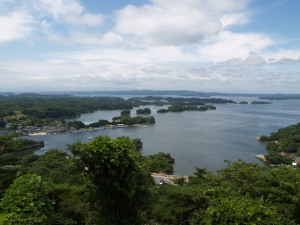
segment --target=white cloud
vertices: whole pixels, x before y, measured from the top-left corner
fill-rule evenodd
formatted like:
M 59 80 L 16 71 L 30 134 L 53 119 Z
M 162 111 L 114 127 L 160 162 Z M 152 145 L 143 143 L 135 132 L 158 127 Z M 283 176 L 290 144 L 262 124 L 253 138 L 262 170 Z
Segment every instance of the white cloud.
M 152 4 L 141 6 L 143 7 L 132 6 L 128 6 L 116 13 L 116 25 L 115 30 L 123 35 L 127 35 L 137 41 L 150 44 L 173 45 L 196 43 L 213 36 L 218 33 L 221 28 L 221 24 L 218 15 L 215 15 L 214 12 L 207 10 L 207 7 L 200 1 L 195 1 L 191 0 L 187 1 L 173 0 L 175 1 L 165 0 L 158 1 L 152 1 Z
M 214 39 L 208 43 L 200 46 L 198 49 L 198 53 L 201 55 L 203 60 L 208 61 L 224 61 L 228 60 L 232 58 L 245 58 L 252 52 L 260 52 L 275 43 L 273 40 L 265 35 L 257 33 L 235 33 L 227 31 L 222 31 L 219 36 Z
M 112 46 L 120 46 L 124 44 L 124 42 L 123 38 L 119 35 L 115 33 L 111 32 L 106 32 L 108 33 L 98 35 L 82 33 L 83 32 L 74 31 L 76 32 L 72 32 L 71 36 L 71 40 L 75 42 L 74 43 L 93 44 L 107 46 L 105 47 Z
M 264 53 L 265 58 L 272 62 L 274 62 L 278 61 L 283 58 L 288 58 L 296 60 L 297 59 L 300 57 L 300 50 L 296 49 L 277 49 L 277 50 L 266 52 L 265 51 L 265 55 Z
M 24 39 L 29 36 L 33 28 L 31 26 L 33 22 L 33 18 L 29 15 L 24 12 L 20 11 L 18 11 L 5 15 L 0 15 L 0 31 L 1 33 L 0 38 L 0 42 L 4 42 L 13 40 Z
M 103 20 L 103 15 L 97 14 L 86 13 L 84 7 L 76 0 L 34 0 L 33 6 L 40 15 L 41 16 L 51 16 L 57 21 L 63 21 L 72 24 L 77 25 L 98 26 L 102 24 Z M 31 9 L 32 5 L 26 5 Z
M 273 64 L 291 65 L 300 65 L 300 56 L 298 59 L 286 58 L 282 58 Z
M 80 16 L 76 15 L 72 15 L 68 16 L 65 18 L 67 22 L 69 22 L 73 24 L 80 25 L 97 26 L 98 26 L 102 25 L 104 17 L 102 15 L 98 14 L 85 13 Z
M 238 25 L 244 25 L 249 23 L 251 18 L 250 13 L 244 12 L 237 12 L 235 13 L 225 14 L 221 16 L 221 22 L 223 26 L 223 28 L 227 28 L 231 26 Z
M 81 15 L 83 11 L 84 8 L 75 0 L 34 0 L 34 4 L 33 6 L 36 10 L 42 12 L 40 13 L 50 14 L 57 20 L 58 20 L 67 15 Z M 32 4 L 32 1 L 31 3 L 28 4 Z
M 234 11 L 239 11 L 245 9 L 252 0 L 221 0 L 223 1 L 217 0 L 205 0 L 206 3 L 210 9 L 216 11 L 220 13 L 226 13 Z
M 14 40 L 23 39 L 37 35 L 41 37 L 43 33 L 54 33 L 58 30 L 56 25 L 61 25 L 65 26 L 65 30 L 69 30 L 69 25 L 73 25 L 72 29 L 83 26 L 96 27 L 102 25 L 104 18 L 103 14 L 94 14 L 87 12 L 83 6 L 76 0 L 39 0 L 13 1 L 0 1 L 0 42 L 5 42 Z
M 96 45 L 108 47 L 119 47 L 125 44 L 125 40 L 119 35 L 113 32 L 109 32 L 102 34 L 95 33 L 91 33 L 75 30 L 71 31 L 68 37 L 64 37 L 57 35 L 53 34 L 49 34 L 48 37 L 49 40 L 55 42 L 63 44 L 67 44 L 69 45 L 73 44 L 92 45 Z
M 294 92 L 298 88 L 296 84 L 300 82 L 299 73 L 291 71 L 283 71 L 277 70 L 278 66 L 265 60 L 262 54 L 251 54 L 244 58 L 237 58 L 218 63 L 201 63 L 197 58 L 197 53 L 184 53 L 181 48 L 172 46 L 170 55 L 175 53 L 173 57 L 168 57 L 166 47 L 153 47 L 146 49 L 138 49 L 130 51 L 123 49 L 107 49 L 84 51 L 59 53 L 51 55 L 44 55 L 49 60 L 12 60 L 0 62 L 0 73 L 7 76 L 2 81 L 0 85 L 1 90 L 5 90 L 8 87 L 12 88 L 18 84 L 24 90 L 27 86 L 35 87 L 28 90 L 74 90 L 78 89 L 82 90 L 135 89 L 147 88 L 158 89 L 188 89 L 214 91 L 243 92 L 248 91 L 250 86 L 252 92 L 271 92 L 281 90 L 281 92 Z M 182 58 L 186 58 L 183 62 Z
M 222 28 L 234 25 L 242 25 L 248 23 L 250 19 L 250 14 L 245 10 L 251 0 L 242 0 L 238 1 L 230 0 L 224 0 L 220 1 L 212 0 L 151 0 L 151 3 L 140 6 L 134 6 L 130 5 L 116 12 L 116 20 L 115 31 L 132 39 L 136 42 L 149 44 L 168 45 L 181 45 L 199 43 L 215 36 L 222 30 Z

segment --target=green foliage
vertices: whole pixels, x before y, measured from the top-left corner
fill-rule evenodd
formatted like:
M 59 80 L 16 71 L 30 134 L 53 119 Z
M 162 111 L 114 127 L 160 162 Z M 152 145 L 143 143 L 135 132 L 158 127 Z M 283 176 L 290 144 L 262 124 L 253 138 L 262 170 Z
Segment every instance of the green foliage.
M 158 112 L 156 113 L 165 113 L 170 112 L 166 109 L 160 109 L 156 111 Z
M 131 112 L 129 109 L 128 109 L 121 111 L 121 116 L 125 116 L 125 115 L 129 116 Z
M 292 125 L 285 128 L 282 128 L 277 131 L 272 133 L 268 136 L 264 135 L 260 137 L 261 142 L 262 141 L 268 141 L 267 148 L 270 151 L 280 152 L 295 153 L 299 153 L 300 151 L 300 123 L 294 125 Z
M 232 163 L 228 161 L 228 166 L 214 174 L 208 172 L 203 168 L 196 168 L 194 174 L 188 180 L 178 179 L 173 182 L 178 186 L 168 184 L 154 186 L 149 172 L 169 172 L 173 170 L 174 160 L 170 154 L 158 153 L 152 156 L 142 156 L 136 148 L 142 144 L 140 139 L 132 140 L 127 137 L 112 139 L 105 136 L 101 136 L 88 143 L 77 142 L 69 147 L 75 157 L 70 156 L 64 152 L 52 150 L 41 156 L 30 156 L 18 158 L 3 153 L 0 157 L 3 167 L 0 168 L 0 194 L 4 194 L 2 206 L 6 211 L 0 214 L 8 218 L 6 224 L 45 224 L 62 225 L 127 224 L 244 224 L 300 224 L 300 169 L 281 166 L 275 169 L 256 164 L 239 161 Z M 297 146 L 300 140 L 299 129 L 299 123 L 286 129 L 281 129 L 265 138 L 275 140 L 268 142 L 267 146 L 272 150 L 267 157 L 270 161 L 279 163 L 287 159 L 277 155 L 281 149 L 292 149 L 295 142 Z M 16 133 L 9 136 L 0 136 L 0 142 L 5 152 L 20 149 L 20 143 L 31 145 L 30 141 L 15 138 Z M 12 221 L 19 217 L 35 220 L 37 214 L 40 221 L 33 223 Z M 22 166 L 14 168 L 4 167 L 9 162 Z M 19 212 L 15 213 L 9 210 L 18 208 Z M 25 203 L 31 199 L 35 205 Z M 17 179 L 12 183 L 15 178 L 24 174 L 28 174 Z M 40 207 L 44 201 L 46 207 Z M 41 182 L 41 176 L 45 183 Z M 129 118 L 125 116 L 119 118 Z M 36 199 L 45 199 L 40 201 Z
M 12 134 L 8 134 L 6 135 L 0 136 L 0 155 L 4 154 L 5 153 L 11 152 L 16 150 L 16 144 L 14 140 L 15 136 L 16 137 L 20 135 L 17 133 L 10 133 Z
M 265 155 L 266 158 L 270 164 L 276 164 L 274 165 L 281 164 L 291 165 L 291 164 L 293 160 L 292 159 L 282 155 L 280 153 L 271 151 L 269 154 Z
M 139 160 L 140 156 L 134 151 L 135 147 L 134 143 L 129 137 L 120 137 L 113 140 L 106 136 L 101 136 L 94 139 L 90 142 L 86 144 L 78 142 L 70 146 L 70 148 L 75 157 L 74 162 L 80 169 L 84 171 L 93 184 L 94 188 L 89 191 L 93 198 L 94 206 L 98 213 L 96 219 L 99 219 L 96 224 L 139 224 L 140 218 L 140 213 L 145 207 L 147 193 L 148 187 L 151 182 L 150 176 L 143 172 L 139 164 Z
M 0 119 L 0 128 L 5 128 L 6 126 L 6 122 L 2 119 Z M 1 116 L 0 115 L 0 117 L 1 117 Z
M 0 156 L 4 154 L 9 153 L 20 151 L 22 151 L 44 146 L 44 145 L 43 141 L 36 141 L 24 138 L 17 138 L 20 134 L 15 132 L 13 133 L 12 133 L 0 136 Z M 0 158 L 0 166 L 2 163 L 2 166 L 5 161 L 2 156 L 2 158 Z M 8 154 L 6 157 L 7 158 L 8 157 L 9 158 Z
M 259 140 L 262 141 L 274 141 L 274 138 L 271 137 L 267 135 L 261 135 L 263 136 L 259 137 Z
M 200 106 L 190 105 L 185 106 L 183 105 L 176 104 L 174 105 L 169 106 L 167 111 L 174 112 L 192 111 L 203 111 L 212 110 L 216 110 L 216 107 L 212 105 L 206 105 L 202 106 L 198 107 Z
M 0 210 L 0 225 L 4 225 L 3 224 L 6 219 L 6 214 L 1 212 Z
M 164 153 L 160 152 L 154 155 L 144 156 L 144 160 L 145 166 L 151 173 L 158 173 L 160 172 L 171 173 L 172 175 L 173 171 L 173 167 L 175 163 L 174 157 L 173 159 L 170 154 L 171 153 Z
M 88 125 L 88 126 L 93 127 L 101 127 L 111 124 L 109 121 L 105 120 L 100 120 L 97 122 L 95 122 Z
M 29 164 L 24 165 L 22 169 L 23 173 L 33 173 L 41 176 L 48 180 L 50 180 L 55 183 L 64 183 L 71 177 L 69 176 L 67 177 L 64 175 L 70 172 L 70 165 L 71 163 L 68 155 L 64 152 L 59 151 L 55 149 L 48 151 L 43 155 L 39 156 L 38 159 L 33 162 Z
M 84 128 L 86 128 L 86 125 L 81 121 L 70 121 L 72 122 L 68 122 L 68 126 L 73 127 L 78 130 Z
M 206 196 L 204 191 L 200 187 L 194 186 L 180 186 L 162 185 L 159 189 L 155 190 L 156 194 L 156 200 L 153 206 L 153 216 L 159 224 L 189 224 L 189 220 L 192 218 L 192 213 L 196 210 L 202 209 L 207 207 L 208 201 L 208 196 Z
M 39 224 L 43 225 L 46 224 L 50 224 L 51 215 L 52 211 L 52 203 L 47 195 L 44 184 L 43 183 L 41 177 L 33 174 L 28 174 L 21 177 L 17 178 L 11 186 L 7 189 L 3 198 L 1 202 L 2 207 L 7 213 L 7 218 L 3 225 L 12 225 Z
M 143 146 L 143 143 L 140 138 L 136 138 L 131 140 L 134 142 L 135 148 L 135 152 L 140 152 Z
M 48 183 L 48 187 L 49 195 L 54 202 L 55 202 L 54 206 L 54 210 L 53 216 L 52 225 L 76 225 L 80 224 L 84 225 L 87 221 L 91 210 L 88 203 L 88 189 L 86 185 L 76 185 L 68 183 L 55 184 L 53 183 Z M 86 179 L 82 179 L 83 183 Z
M 18 172 L 16 168 L 2 167 L 0 167 L 0 199 L 2 198 L 4 194 L 6 189 L 13 183 L 14 179 L 16 179 L 17 175 Z
M 151 112 L 150 108 L 143 108 L 145 109 L 140 109 L 136 110 L 136 114 L 141 114 L 146 115 L 151 114 Z
M 114 117 L 113 120 L 112 124 L 123 124 L 127 125 L 142 124 L 154 124 L 156 122 L 154 117 L 152 116 L 143 117 L 143 116 L 132 117 L 128 116 L 121 116 L 119 117 Z
M 209 225 L 214 224 L 219 225 L 238 224 L 242 225 L 257 224 L 282 224 L 281 218 L 275 217 L 276 213 L 273 207 L 269 207 L 264 205 L 264 201 L 260 199 L 258 200 L 254 200 L 250 198 L 244 197 L 239 197 L 227 196 L 213 199 L 207 209 L 198 211 L 194 213 L 190 224 L 202 224 Z
M 54 149 L 47 152 L 43 155 L 34 160 L 27 159 L 27 161 L 21 169 L 22 173 L 34 173 L 43 177 L 46 182 L 49 195 L 55 204 L 54 205 L 53 219 L 52 223 L 53 225 L 70 224 L 85 224 L 89 209 L 87 200 L 88 196 L 86 195 L 88 188 L 86 187 L 90 184 L 87 177 L 83 176 L 82 172 L 77 170 L 73 166 L 71 158 L 67 153 Z
M 180 105 L 172 105 L 168 107 L 168 111 L 171 112 L 183 112 L 185 109 L 185 107 Z
M 155 196 L 155 200 L 153 203 L 152 220 L 158 222 L 158 224 L 224 224 L 299 224 L 300 220 L 299 211 L 300 171 L 296 169 L 285 167 L 280 167 L 277 169 L 271 169 L 260 165 L 238 161 L 233 163 L 229 162 L 228 167 L 221 170 L 216 174 L 207 173 L 204 169 L 196 169 L 195 176 L 189 177 L 189 182 L 180 182 L 178 186 L 164 185 L 154 190 Z
M 55 123 L 54 119 L 65 118 L 73 118 L 79 116 L 83 113 L 93 112 L 97 110 L 130 109 L 134 106 L 130 101 L 115 97 L 76 97 L 68 95 L 49 95 L 27 94 L 0 96 L 0 119 L 6 118 L 10 122 L 17 122 L 23 126 L 39 126 L 54 125 Z

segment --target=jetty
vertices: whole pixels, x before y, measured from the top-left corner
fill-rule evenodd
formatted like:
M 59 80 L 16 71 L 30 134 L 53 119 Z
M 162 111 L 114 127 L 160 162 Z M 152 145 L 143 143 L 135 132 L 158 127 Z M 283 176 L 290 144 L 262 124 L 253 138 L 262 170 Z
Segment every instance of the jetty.
M 160 184 L 160 183 L 162 180 L 166 183 L 172 184 L 175 182 L 173 181 L 177 179 L 184 178 L 186 180 L 188 180 L 188 176 L 171 175 L 166 174 L 162 173 L 152 173 L 151 175 L 153 178 L 156 184 Z

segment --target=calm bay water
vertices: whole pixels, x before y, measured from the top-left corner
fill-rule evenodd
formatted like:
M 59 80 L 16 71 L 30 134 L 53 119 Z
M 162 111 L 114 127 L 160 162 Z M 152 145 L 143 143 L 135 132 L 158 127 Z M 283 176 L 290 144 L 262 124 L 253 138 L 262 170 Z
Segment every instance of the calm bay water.
M 207 168 L 210 172 L 226 167 L 224 160 L 229 160 L 234 161 L 240 159 L 250 162 L 262 163 L 254 157 L 255 155 L 266 153 L 265 145 L 256 140 L 256 137 L 273 132 L 280 128 L 300 122 L 300 100 L 287 100 L 283 101 L 271 101 L 275 104 L 269 105 L 242 105 L 236 104 L 216 105 L 218 110 L 203 112 L 187 112 L 177 113 L 157 114 L 156 110 L 163 107 L 151 106 L 152 114 L 156 119 L 156 124 L 150 125 L 146 128 L 142 127 L 103 129 L 103 130 L 32 137 L 32 139 L 39 140 L 44 140 L 46 149 L 56 148 L 67 152 L 67 146 L 77 141 L 88 142 L 90 137 L 96 137 L 100 135 L 106 135 L 112 138 L 120 136 L 128 136 L 132 138 L 141 138 L 143 143 L 143 154 L 147 155 L 159 152 L 170 152 L 176 161 L 174 173 L 181 175 L 189 175 L 193 173 L 195 167 Z M 95 122 L 101 119 L 111 120 L 112 117 L 120 115 L 121 110 L 110 110 L 108 111 L 99 111 L 89 114 L 84 114 L 79 118 L 73 119 L 88 123 Z M 243 97 L 219 96 L 225 99 L 231 99 L 237 101 L 250 101 L 258 100 L 257 98 Z M 43 154 L 45 151 L 38 150 L 35 154 Z M 136 108 L 131 111 L 134 117 Z

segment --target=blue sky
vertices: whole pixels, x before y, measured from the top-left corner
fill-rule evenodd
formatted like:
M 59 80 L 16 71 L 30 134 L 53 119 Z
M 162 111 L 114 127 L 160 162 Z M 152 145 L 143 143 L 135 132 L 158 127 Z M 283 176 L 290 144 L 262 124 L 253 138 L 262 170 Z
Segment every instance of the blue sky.
M 300 13 L 300 1 L 295 0 L 148 0 L 34 0 L 0 0 L 0 91 L 65 91 L 130 90 L 138 89 L 211 91 L 245 93 L 300 93 Z

